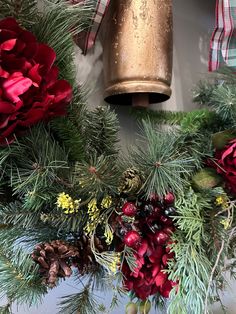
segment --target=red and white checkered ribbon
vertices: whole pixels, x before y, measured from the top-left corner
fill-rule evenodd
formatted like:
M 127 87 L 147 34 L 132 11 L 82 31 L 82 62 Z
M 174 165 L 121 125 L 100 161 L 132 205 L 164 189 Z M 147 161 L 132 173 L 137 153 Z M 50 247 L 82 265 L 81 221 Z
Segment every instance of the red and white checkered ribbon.
M 210 46 L 209 67 L 209 71 L 214 71 L 218 69 L 222 66 L 228 66 L 236 69 L 236 0 L 216 0 L 216 22 L 214 31 L 212 35 Z
M 108 8 L 110 1 L 111 0 L 95 0 L 95 5 L 94 14 L 92 19 L 91 24 L 87 31 L 78 34 L 78 37 L 76 41 L 79 46 L 82 50 L 83 54 L 86 54 L 87 52 L 94 44 L 102 22 Z M 91 0 L 73 0 L 70 2 L 75 3 L 81 3 L 82 5 L 86 5 L 91 4 Z M 114 0 L 117 1 L 119 0 Z

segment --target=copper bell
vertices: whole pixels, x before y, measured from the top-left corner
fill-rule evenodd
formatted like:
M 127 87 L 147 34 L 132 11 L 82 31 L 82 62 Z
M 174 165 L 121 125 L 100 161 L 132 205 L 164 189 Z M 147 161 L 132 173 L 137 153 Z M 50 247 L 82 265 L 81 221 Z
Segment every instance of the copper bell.
M 115 104 L 122 104 L 126 105 L 131 104 L 145 106 L 149 103 L 156 103 L 168 100 L 171 94 L 172 60 L 173 51 L 172 18 L 172 0 L 111 0 L 104 25 L 103 44 L 104 50 L 103 56 L 104 68 L 104 75 L 105 89 L 104 98 L 108 103 Z

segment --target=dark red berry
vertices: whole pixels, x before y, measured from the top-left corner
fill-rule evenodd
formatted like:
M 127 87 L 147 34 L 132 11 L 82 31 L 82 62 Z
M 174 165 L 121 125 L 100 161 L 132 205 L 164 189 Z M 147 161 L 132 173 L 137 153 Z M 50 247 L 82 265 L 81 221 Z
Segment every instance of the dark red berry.
M 123 214 L 130 217 L 134 217 L 137 213 L 137 208 L 135 204 L 131 202 L 127 202 L 123 205 L 122 210 Z
M 155 234 L 155 240 L 158 245 L 162 245 L 166 244 L 166 243 L 169 239 L 170 238 L 168 234 L 162 231 L 157 231 Z
M 161 223 L 167 226 L 169 226 L 173 225 L 173 223 L 172 219 L 171 219 L 164 215 L 161 215 L 160 218 L 159 217 Z
M 151 193 L 153 194 L 150 194 L 149 199 L 151 202 L 157 202 L 159 200 L 159 196 L 155 193 Z
M 170 192 L 168 193 L 164 196 L 164 202 L 166 205 L 170 205 L 174 203 L 175 199 L 175 197 L 173 193 Z
M 127 246 L 132 248 L 136 248 L 140 245 L 141 241 L 141 237 L 139 233 L 137 231 L 133 230 L 129 231 L 128 231 L 124 237 L 124 242 L 126 246 L 127 244 Z

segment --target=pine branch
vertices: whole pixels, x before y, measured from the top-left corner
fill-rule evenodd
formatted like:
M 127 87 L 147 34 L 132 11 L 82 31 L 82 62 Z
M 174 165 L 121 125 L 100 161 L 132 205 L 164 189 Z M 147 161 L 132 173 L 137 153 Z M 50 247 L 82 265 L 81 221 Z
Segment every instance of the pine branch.
M 17 250 L 12 250 L 8 248 L 1 248 L 0 253 L 0 280 L 1 282 L 0 291 L 2 295 L 7 294 L 11 301 L 15 301 L 19 304 L 25 303 L 30 306 L 38 303 L 46 292 L 46 288 L 41 284 L 41 280 L 38 274 L 38 269 L 35 265 L 30 256 L 19 249 Z
M 232 71 L 225 71 L 219 75 L 219 78 L 212 83 L 206 82 L 201 82 L 197 88 L 195 92 L 195 96 L 194 98 L 195 102 L 209 106 L 218 115 L 218 119 L 220 123 L 221 129 L 226 129 L 235 127 L 236 111 L 236 96 L 235 79 Z
M 85 129 L 87 148 L 86 146 L 87 156 L 95 153 L 99 156 L 102 155 L 106 156 L 117 155 L 119 147 L 117 147 L 118 139 L 118 129 L 119 131 L 117 116 L 108 106 L 98 107 L 93 112 L 88 113 L 86 121 Z
M 40 17 L 37 24 L 35 24 L 33 29 L 34 33 L 37 37 L 38 41 L 45 43 L 52 47 L 55 51 L 57 56 L 57 64 L 60 70 L 60 77 L 69 81 L 74 87 L 75 83 L 76 71 L 74 64 L 74 48 L 73 35 L 77 34 L 84 29 L 85 26 L 91 18 L 92 14 L 92 10 L 91 6 L 77 5 L 72 5 L 67 2 L 69 1 L 44 1 L 43 12 Z
M 156 124 L 157 124 L 180 125 L 181 121 L 185 118 L 188 113 L 186 112 L 177 112 L 161 110 L 155 110 L 145 109 L 139 108 L 141 109 L 131 109 L 131 113 L 136 119 L 140 121 L 144 120 L 148 120 Z
M 45 223 L 48 228 L 52 227 L 59 231 L 57 232 L 62 232 L 66 233 L 71 232 L 81 233 L 83 229 L 83 227 L 86 223 L 86 216 L 85 212 L 81 209 L 78 213 L 67 215 L 60 211 L 62 210 L 54 210 L 54 211 L 47 214 L 45 214 L 41 216 L 41 220 Z
M 38 15 L 37 1 L 35 0 L 0 0 L 0 6 L 1 10 L 0 15 L 0 19 L 11 16 L 18 20 L 21 25 L 29 29 L 37 22 L 39 16 Z
M 132 149 L 130 159 L 127 163 L 137 168 L 142 174 L 143 172 L 146 179 L 143 185 L 142 189 L 145 193 L 147 197 L 152 193 L 156 193 L 159 195 L 164 195 L 167 191 L 180 192 L 187 183 L 186 178 L 189 174 L 190 176 L 195 167 L 195 159 L 188 155 L 187 149 L 179 150 L 178 147 L 179 142 L 182 141 L 180 134 L 176 131 L 170 132 L 165 132 L 157 130 L 148 122 L 143 122 L 143 135 L 140 139 L 140 141 L 137 146 Z
M 54 133 L 57 137 L 63 144 L 68 152 L 70 158 L 74 161 L 80 161 L 84 160 L 85 156 L 85 137 L 86 139 L 85 132 L 85 122 L 87 114 L 86 109 L 86 95 L 83 94 L 81 90 L 76 89 L 74 92 L 74 96 L 72 101 L 68 109 L 67 117 L 64 117 L 52 120 L 50 124 Z
M 98 312 L 98 306 L 99 306 L 90 289 L 89 285 L 88 285 L 84 287 L 84 288 L 81 292 L 63 297 L 61 303 L 59 304 L 60 308 L 59 314 L 97 314 Z
M 118 173 L 117 168 L 113 157 L 107 157 L 102 155 L 98 157 L 96 155 L 94 156 L 90 155 L 90 162 L 78 163 L 76 164 L 74 174 L 74 181 L 75 185 L 78 185 L 82 193 L 86 195 L 97 195 L 102 194 L 117 193 Z
M 0 308 L 0 314 L 12 314 L 11 308 L 11 304 L 6 304 L 8 305 L 2 306 Z
M 15 225 L 20 228 L 20 227 L 25 228 L 31 228 L 38 225 L 40 221 L 40 214 L 41 213 L 32 211 L 32 209 L 27 211 L 25 209 L 20 202 L 16 202 L 12 203 L 9 203 L 9 204 L 2 207 L 0 213 L 0 218 L 3 224 L 10 225 Z
M 69 179 L 70 174 L 68 162 L 68 157 L 63 148 L 53 139 L 42 125 L 38 125 L 24 138 L 19 141 L 16 141 L 8 147 L 2 152 L 2 156 L 0 156 L 0 163 L 4 169 L 5 175 L 10 177 L 10 185 L 12 186 L 14 193 L 23 196 L 29 194 L 28 193 L 41 195 L 41 191 L 44 192 L 50 185 L 53 190 L 56 184 L 60 185 L 60 177 L 64 178 L 65 181 Z M 38 200 L 40 201 L 43 199 L 39 197 Z

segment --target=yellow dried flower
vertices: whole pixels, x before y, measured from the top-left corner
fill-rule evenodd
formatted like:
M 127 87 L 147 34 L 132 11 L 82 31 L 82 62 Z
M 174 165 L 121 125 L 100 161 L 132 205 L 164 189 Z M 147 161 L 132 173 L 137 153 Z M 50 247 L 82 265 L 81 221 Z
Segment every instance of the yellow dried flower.
M 97 201 L 94 197 L 88 204 L 88 211 L 89 215 L 97 211 L 99 211 L 98 207 L 97 206 Z
M 106 239 L 106 241 L 105 239 L 107 245 L 110 245 L 112 242 L 114 237 L 113 234 L 111 227 L 107 224 L 106 223 L 104 235 Z
M 230 226 L 231 222 L 231 220 L 227 218 L 226 219 L 222 219 L 220 223 L 223 225 L 225 230 L 228 230 Z
M 112 200 L 111 196 L 108 196 L 104 197 L 101 203 L 101 207 L 105 209 L 106 209 L 110 208 L 112 204 Z
M 77 200 L 73 200 L 69 195 L 64 192 L 63 192 L 58 195 L 57 201 L 56 203 L 58 208 L 60 208 L 64 209 L 64 213 L 66 214 L 70 214 L 78 212 L 79 207 L 81 200 L 82 199 Z
M 109 265 L 109 270 L 112 272 L 110 273 L 114 273 L 114 275 L 117 271 L 117 269 L 120 264 L 120 254 L 115 253 L 114 255 L 114 259 L 113 260 Z
M 216 199 L 216 205 L 222 205 L 225 201 L 223 197 L 222 196 L 218 196 Z

